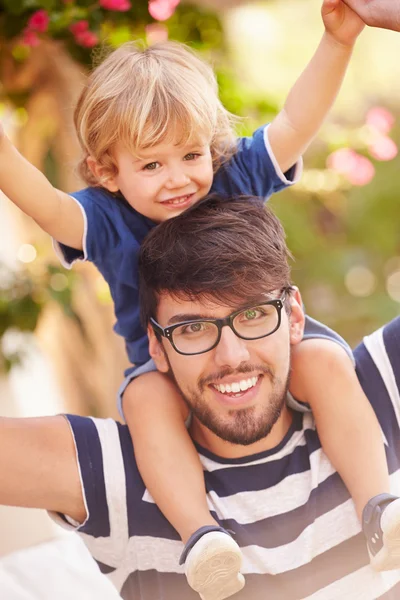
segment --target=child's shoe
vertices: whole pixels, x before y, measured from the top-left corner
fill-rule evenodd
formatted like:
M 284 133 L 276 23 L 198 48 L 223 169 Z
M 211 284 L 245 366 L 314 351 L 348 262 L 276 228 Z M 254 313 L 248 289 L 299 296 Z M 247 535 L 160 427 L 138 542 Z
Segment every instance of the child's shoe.
M 381 494 L 372 498 L 367 504 L 363 511 L 362 518 L 362 528 L 367 541 L 367 545 L 372 565 L 375 570 L 382 571 L 400 568 L 400 498 L 387 494 Z
M 201 600 L 224 600 L 241 590 L 245 584 L 244 578 L 240 571 L 242 563 L 242 555 L 239 547 L 226 530 L 216 526 L 205 526 L 196 531 L 188 541 L 180 559 L 180 564 L 185 563 L 185 572 L 189 585 L 200 594 Z

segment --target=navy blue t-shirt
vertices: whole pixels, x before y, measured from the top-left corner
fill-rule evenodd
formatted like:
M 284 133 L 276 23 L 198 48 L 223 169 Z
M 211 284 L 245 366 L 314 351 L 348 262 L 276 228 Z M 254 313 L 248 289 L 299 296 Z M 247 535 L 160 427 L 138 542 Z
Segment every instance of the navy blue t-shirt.
M 94 263 L 109 285 L 117 321 L 113 329 L 125 339 L 128 357 L 132 364 L 139 365 L 146 363 L 149 359 L 147 334 L 143 329 L 140 322 L 138 282 L 138 257 L 139 249 L 145 237 L 155 223 L 139 213 L 121 197 L 117 197 L 103 188 L 90 187 L 70 195 L 79 202 L 83 212 L 85 223 L 85 232 L 82 246 L 84 250 L 77 250 L 56 242 L 55 247 L 60 251 L 62 263 L 68 268 L 77 260 L 88 260 Z M 281 172 L 271 151 L 266 133 L 268 129 L 264 126 L 255 131 L 253 137 L 239 138 L 237 151 L 231 159 L 221 167 L 215 175 L 211 192 L 233 195 L 250 195 L 262 197 L 267 200 L 272 194 L 281 190 L 295 182 L 301 169 L 301 162 L 294 166 L 285 175 Z

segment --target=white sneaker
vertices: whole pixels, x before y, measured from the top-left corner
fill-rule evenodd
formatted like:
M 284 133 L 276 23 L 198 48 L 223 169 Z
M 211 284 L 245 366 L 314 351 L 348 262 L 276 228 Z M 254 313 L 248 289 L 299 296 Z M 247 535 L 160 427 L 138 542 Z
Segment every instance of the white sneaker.
M 185 562 L 185 572 L 189 585 L 200 594 L 201 600 L 223 600 L 240 591 L 245 586 L 245 580 L 240 571 L 242 564 L 242 556 L 239 546 L 228 534 L 222 532 L 214 531 L 203 535 L 190 551 Z
M 383 544 L 381 550 L 372 558 L 371 563 L 374 568 L 379 571 L 398 569 L 400 568 L 400 499 L 397 499 L 386 506 L 382 513 L 380 524 L 383 533 L 382 538 Z
M 369 501 L 364 509 L 362 517 L 362 526 L 364 534 L 366 538 L 368 550 L 372 567 L 378 571 L 382 571 L 396 569 L 400 569 L 400 498 L 389 494 L 381 494 L 374 497 Z

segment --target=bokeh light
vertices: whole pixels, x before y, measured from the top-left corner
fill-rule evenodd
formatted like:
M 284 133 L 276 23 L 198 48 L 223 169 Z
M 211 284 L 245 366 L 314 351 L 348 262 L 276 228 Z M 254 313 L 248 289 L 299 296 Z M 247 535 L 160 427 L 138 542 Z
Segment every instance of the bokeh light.
M 362 265 L 358 265 L 350 268 L 345 277 L 345 284 L 350 294 L 357 297 L 366 297 L 371 295 L 374 291 L 376 287 L 376 278 L 373 272 L 367 267 Z
M 17 252 L 17 257 L 20 262 L 25 263 L 29 263 L 33 262 L 36 258 L 37 256 L 37 252 L 34 246 L 30 244 L 24 244 L 22 245 L 21 245 Z

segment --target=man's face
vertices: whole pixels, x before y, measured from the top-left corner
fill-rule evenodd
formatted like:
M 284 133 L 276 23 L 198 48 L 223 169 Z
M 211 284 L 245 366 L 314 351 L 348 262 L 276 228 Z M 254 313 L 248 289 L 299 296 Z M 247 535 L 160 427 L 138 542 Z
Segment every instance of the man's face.
M 234 444 L 249 446 L 266 437 L 280 417 L 284 408 L 290 369 L 290 353 L 291 345 L 301 340 L 304 321 L 300 297 L 297 291 L 293 296 L 286 299 L 286 303 L 291 305 L 291 317 L 283 308 L 280 328 L 268 337 L 250 341 L 241 339 L 228 327 L 223 327 L 219 344 L 213 350 L 198 355 L 188 356 L 180 355 L 164 337 L 159 343 L 150 329 L 150 351 L 160 371 L 171 372 L 182 394 L 199 423 L 221 439 Z M 224 318 L 242 306 L 235 307 L 201 302 L 180 301 L 166 294 L 160 298 L 156 321 L 164 328 L 176 322 L 202 318 Z M 279 297 L 278 292 L 270 299 Z

